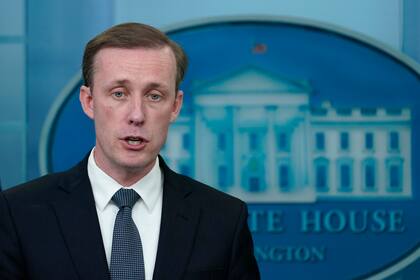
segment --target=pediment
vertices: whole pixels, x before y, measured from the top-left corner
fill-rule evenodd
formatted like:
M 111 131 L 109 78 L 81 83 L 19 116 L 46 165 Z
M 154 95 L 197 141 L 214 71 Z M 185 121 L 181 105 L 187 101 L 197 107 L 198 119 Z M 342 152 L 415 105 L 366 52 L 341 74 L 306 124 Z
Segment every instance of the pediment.
M 254 92 L 263 93 L 307 93 L 311 92 L 309 84 L 305 81 L 294 81 L 271 73 L 265 70 L 252 66 L 248 66 L 230 74 L 211 80 L 196 82 L 195 83 L 192 90 L 194 94 L 210 94 L 221 93 L 225 94 L 230 93 L 256 93 Z

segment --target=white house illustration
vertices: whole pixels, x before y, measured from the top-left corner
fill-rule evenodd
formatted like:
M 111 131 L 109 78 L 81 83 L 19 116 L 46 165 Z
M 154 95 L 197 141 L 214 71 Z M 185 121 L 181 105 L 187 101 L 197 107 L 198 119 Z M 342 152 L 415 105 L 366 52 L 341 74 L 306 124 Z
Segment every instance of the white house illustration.
M 398 199 L 411 197 L 411 117 L 409 108 L 334 108 L 327 102 L 315 109 L 310 102 L 311 87 L 307 82 L 289 80 L 255 67 L 249 66 L 223 78 L 196 83 L 191 91 L 192 103 L 172 127 L 162 154 L 174 169 L 250 202 L 312 202 L 318 199 L 351 199 L 355 198 Z

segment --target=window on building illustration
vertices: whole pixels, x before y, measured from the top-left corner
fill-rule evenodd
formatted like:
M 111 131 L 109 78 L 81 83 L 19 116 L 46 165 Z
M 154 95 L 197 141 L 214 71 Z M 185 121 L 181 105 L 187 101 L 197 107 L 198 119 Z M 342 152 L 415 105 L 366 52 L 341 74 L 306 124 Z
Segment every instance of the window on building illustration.
M 352 109 L 350 108 L 337 108 L 336 110 L 336 114 L 342 116 L 350 116 L 352 113 Z
M 288 134 L 285 132 L 279 132 L 277 135 L 277 145 L 278 151 L 288 151 L 289 149 L 289 145 Z
M 364 188 L 367 190 L 374 190 L 375 188 L 376 181 L 375 172 L 375 165 L 373 161 L 369 161 L 364 164 Z
M 389 108 L 387 109 L 386 110 L 386 114 L 389 115 L 394 116 L 398 116 L 402 114 L 402 109 L 398 108 Z
M 351 185 L 351 168 L 350 164 L 344 163 L 346 164 L 341 164 L 339 168 L 340 176 L 340 190 L 344 191 L 348 191 L 351 190 L 352 186 Z
M 374 137 L 373 133 L 369 132 L 368 132 L 366 133 L 365 134 L 365 149 L 368 150 L 373 150 L 374 148 Z
M 375 116 L 377 113 L 377 109 L 375 108 L 362 108 L 361 111 L 360 111 L 363 116 Z
M 389 146 L 390 150 L 395 151 L 399 150 L 399 136 L 398 132 L 390 132 L 389 135 Z
M 257 151 L 259 147 L 258 146 L 259 142 L 258 144 L 259 139 L 258 138 L 258 134 L 253 132 L 249 134 L 249 147 L 250 151 Z
M 250 177 L 249 180 L 249 187 L 250 191 L 254 192 L 258 192 L 260 189 L 260 181 L 258 177 Z
M 279 179 L 279 184 L 280 188 L 285 189 L 289 187 L 290 187 L 290 183 L 289 172 L 290 172 L 289 167 L 287 164 L 281 164 L 279 167 L 278 173 Z
M 224 133 L 219 133 L 217 137 L 217 144 L 218 150 L 223 151 L 225 151 L 226 147 L 226 134 Z
M 182 146 L 184 150 L 189 150 L 190 148 L 190 137 L 189 133 L 184 133 L 182 137 Z
M 347 132 L 341 132 L 340 135 L 340 149 L 343 150 L 348 150 L 349 148 L 349 133 Z
M 401 168 L 400 164 L 391 164 L 389 167 L 389 189 L 392 191 L 396 191 L 401 190 L 402 186 L 401 181 L 402 181 L 401 174 Z
M 180 167 L 180 173 L 184 175 L 188 176 L 192 175 L 190 173 L 190 167 L 188 165 L 184 164 L 183 163 Z
M 311 107 L 313 108 L 310 108 L 311 114 L 315 116 L 326 116 L 328 112 L 328 110 L 324 108 L 315 107 Z
M 222 165 L 218 167 L 218 183 L 219 187 L 223 187 L 222 188 L 227 186 L 227 167 L 223 165 Z
M 317 132 L 315 135 L 315 144 L 316 150 L 322 151 L 325 150 L 325 134 L 321 132 Z
M 317 164 L 315 168 L 316 177 L 315 179 L 316 189 L 319 191 L 324 191 L 328 190 L 328 186 L 327 181 L 328 180 L 327 165 L 325 164 Z

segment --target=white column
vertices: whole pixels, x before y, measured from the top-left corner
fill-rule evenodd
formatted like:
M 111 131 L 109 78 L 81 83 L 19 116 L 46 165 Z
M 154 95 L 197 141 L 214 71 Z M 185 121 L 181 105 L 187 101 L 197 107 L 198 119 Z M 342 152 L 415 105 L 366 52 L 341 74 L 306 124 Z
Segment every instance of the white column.
M 293 183 L 292 187 L 297 191 L 302 187 L 303 184 L 304 164 L 303 154 L 304 155 L 303 147 L 305 139 L 304 138 L 304 131 L 301 124 L 296 127 L 292 126 L 290 132 L 290 140 L 291 140 L 290 144 L 292 145 L 291 150 L 291 166 L 293 169 Z
M 199 180 L 203 178 L 203 171 L 202 173 L 203 167 L 202 163 L 206 161 L 203 160 L 203 150 L 201 138 L 203 137 L 203 133 L 202 112 L 203 108 L 201 106 L 195 105 L 195 116 L 194 123 L 195 127 L 194 144 L 195 149 L 194 154 L 195 154 L 194 159 L 194 163 L 195 177 Z
M 276 182 L 276 163 L 275 156 L 276 152 L 275 139 L 275 133 L 274 129 L 275 119 L 275 115 L 277 108 L 273 106 L 268 106 L 266 109 L 268 119 L 267 126 L 267 139 L 266 160 L 266 168 L 267 172 L 266 179 L 268 185 L 267 190 L 269 192 L 275 190 L 277 185 Z
M 233 107 L 232 116 L 233 141 L 234 163 L 233 161 L 234 168 L 233 166 L 234 176 L 233 185 L 234 189 L 236 188 L 240 188 L 241 186 L 241 148 L 239 129 L 239 122 L 238 115 L 240 108 L 236 107 Z

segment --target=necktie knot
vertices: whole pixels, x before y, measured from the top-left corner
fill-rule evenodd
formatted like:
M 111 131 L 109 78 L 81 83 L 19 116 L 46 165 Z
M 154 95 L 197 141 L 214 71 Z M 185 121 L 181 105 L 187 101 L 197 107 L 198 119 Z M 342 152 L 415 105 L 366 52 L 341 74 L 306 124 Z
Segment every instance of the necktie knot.
M 122 188 L 116 192 L 113 196 L 112 199 L 117 206 L 121 209 L 123 207 L 127 207 L 132 208 L 136 202 L 140 197 L 133 189 L 126 189 Z

